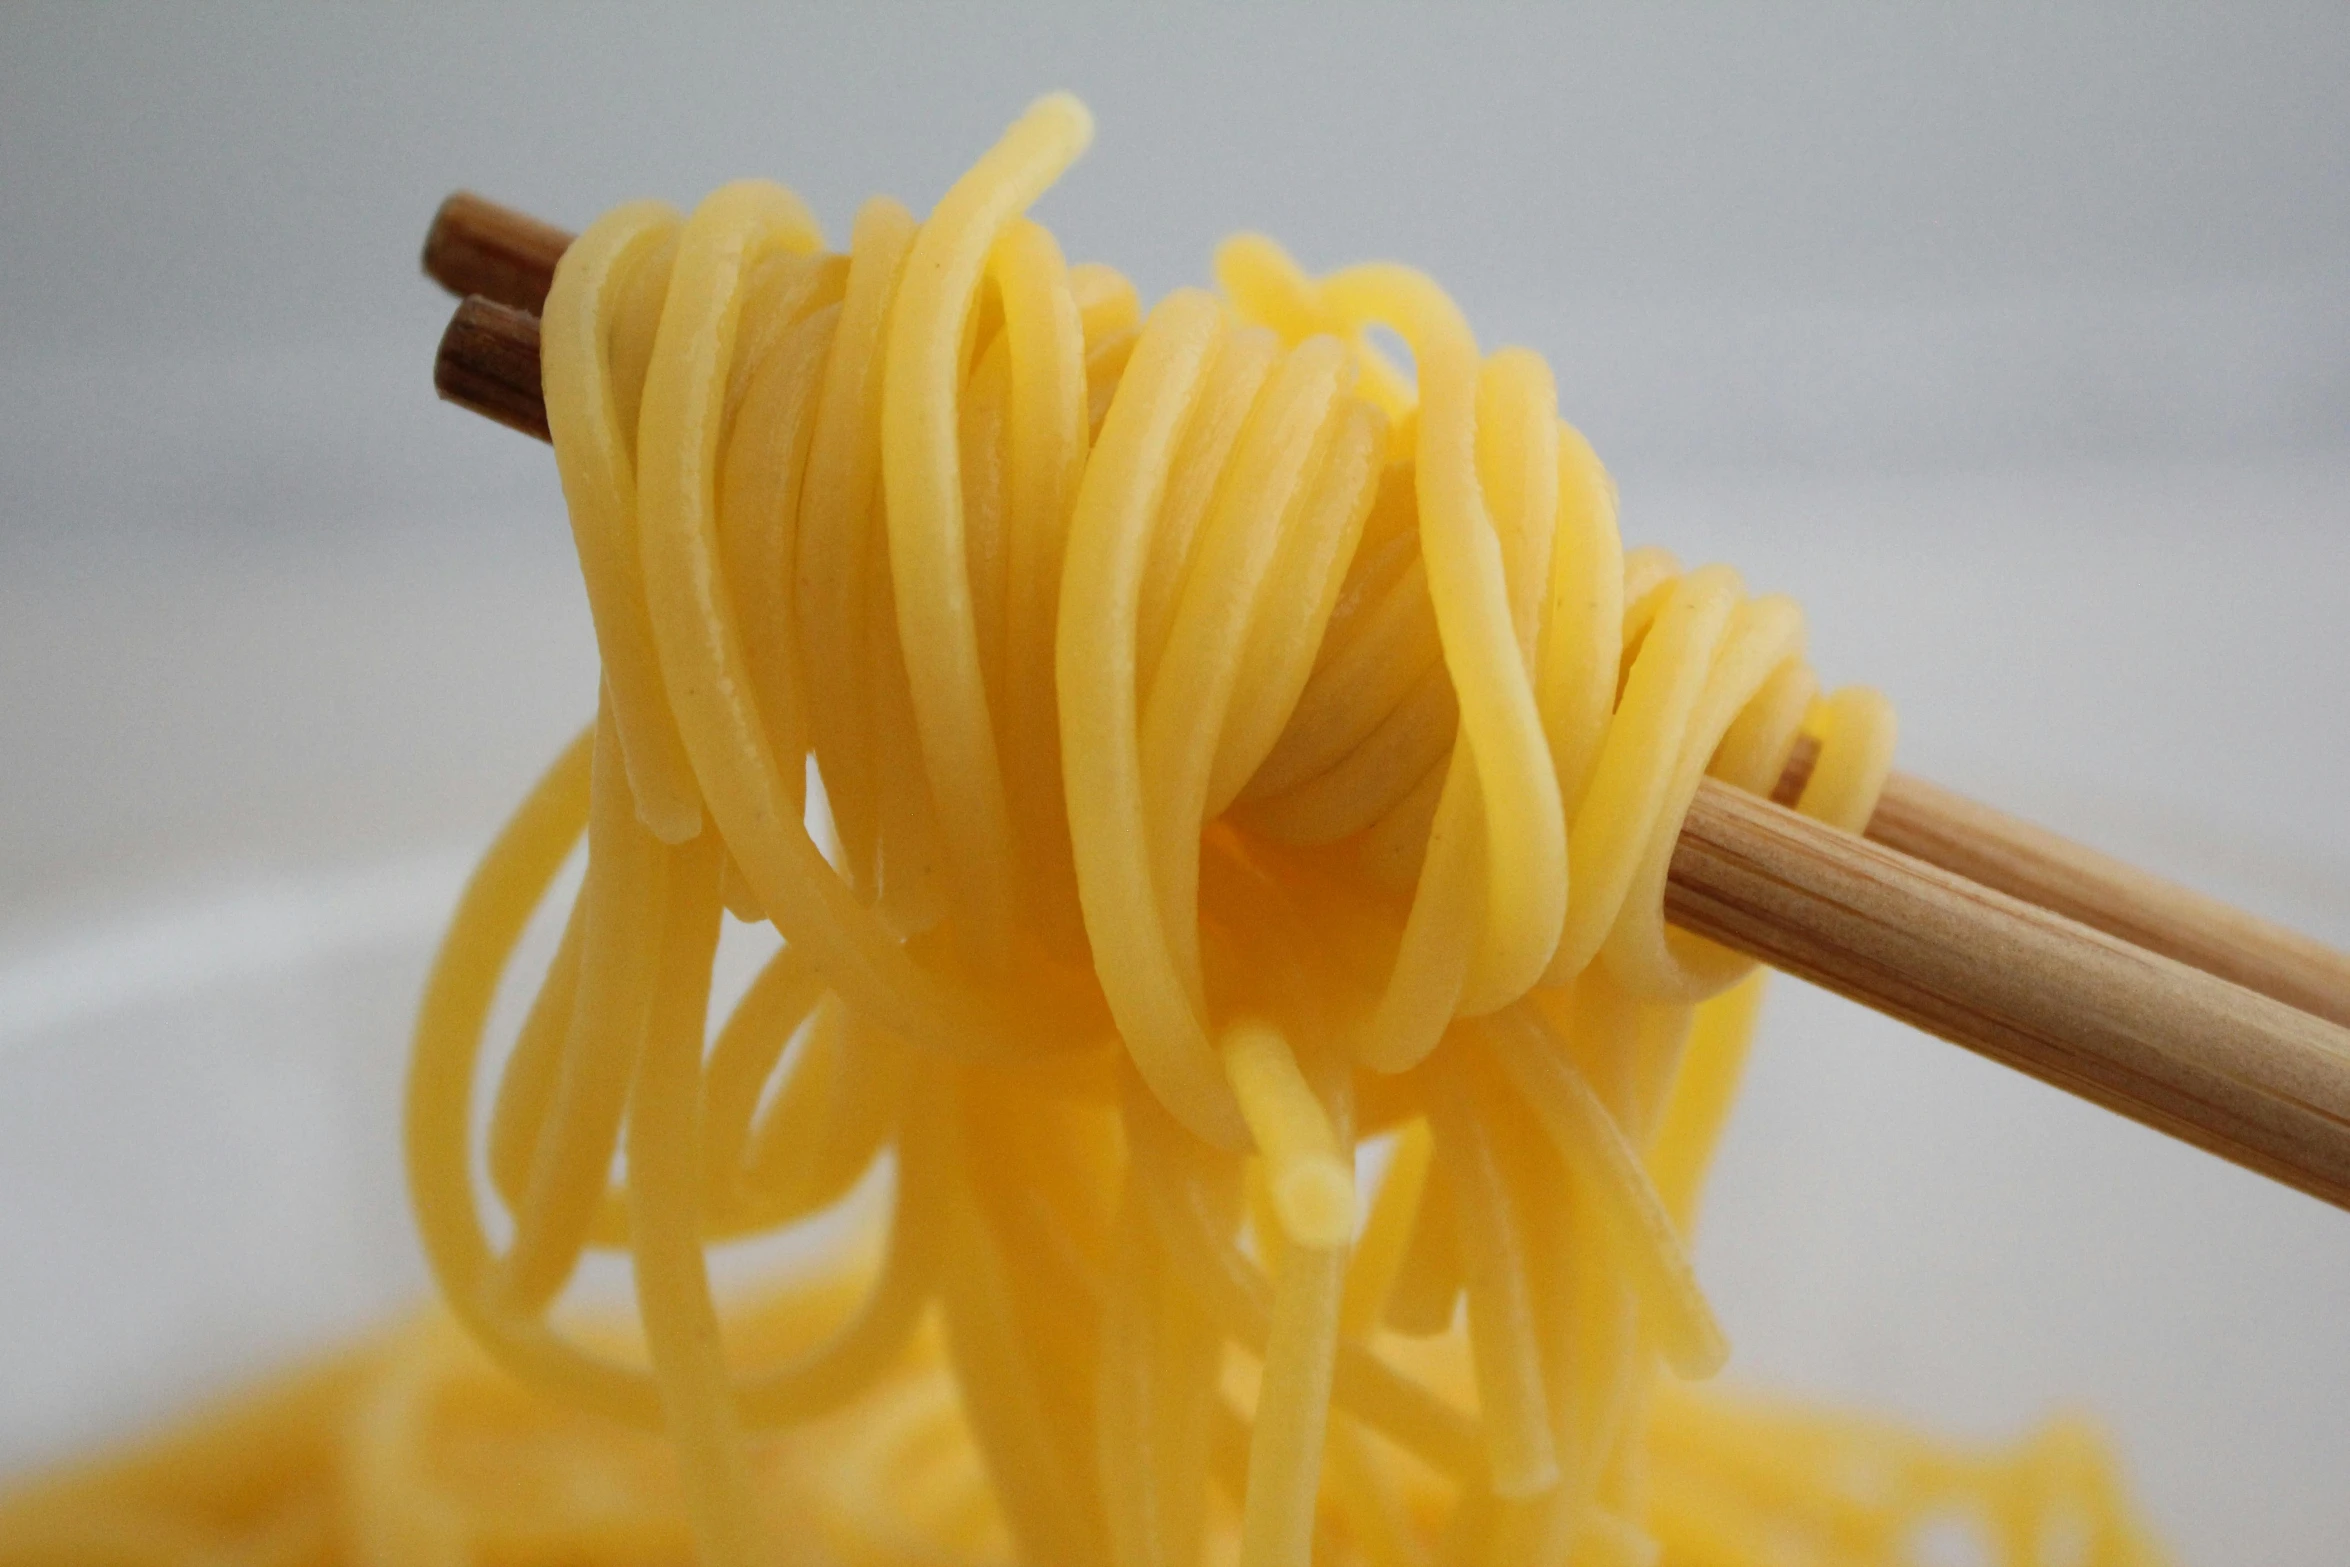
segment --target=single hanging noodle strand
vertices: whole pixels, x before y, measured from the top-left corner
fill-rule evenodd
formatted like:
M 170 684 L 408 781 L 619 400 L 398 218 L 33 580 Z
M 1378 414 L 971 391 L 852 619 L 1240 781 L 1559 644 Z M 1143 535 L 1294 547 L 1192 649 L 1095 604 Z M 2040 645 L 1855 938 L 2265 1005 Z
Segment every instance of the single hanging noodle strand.
M 1352 320 L 1389 324 L 1412 346 L 1421 392 L 1416 462 L 1422 546 L 1438 626 L 1462 710 L 1462 733 L 1475 760 L 1483 818 L 1486 905 L 1483 937 L 1464 987 L 1479 1011 L 1521 993 L 1543 970 L 1558 942 L 1568 894 L 1568 861 L 1563 809 L 1525 662 L 1516 644 L 1504 558 L 1477 472 L 1476 344 L 1458 310 L 1430 281 L 1406 268 L 1378 266 L 1349 269 L 1323 282 L 1323 301 Z
M 749 1567 L 770 1554 L 751 1501 L 748 1469 L 701 1243 L 701 1044 L 710 973 L 718 935 L 720 864 L 711 834 L 670 851 L 659 923 L 660 983 L 637 1072 L 627 1138 L 636 1294 L 655 1381 L 661 1392 L 665 1428 L 676 1451 L 697 1544 L 710 1567 Z
M 1010 824 L 997 748 L 977 664 L 973 610 L 964 561 L 963 514 L 955 416 L 960 330 L 998 235 L 1083 151 L 1092 134 L 1091 116 L 1077 100 L 1062 93 L 1039 101 L 949 192 L 915 239 L 891 322 L 884 380 L 882 441 L 892 567 L 900 627 L 928 775 L 942 815 L 942 839 L 963 930 L 979 957 L 1000 957 L 1009 939 L 1014 883 Z
M 643 383 L 641 366 L 617 362 L 606 346 L 612 325 L 639 298 L 663 296 L 646 286 L 632 298 L 632 283 L 665 277 L 680 219 L 661 203 L 639 202 L 616 209 L 589 227 L 564 255 L 542 315 L 541 376 L 548 416 L 588 601 L 638 799 L 652 830 L 666 841 L 681 841 L 699 831 L 700 811 L 692 773 L 666 702 L 636 560 L 638 527 L 633 432 Z
M 629 1095 L 629 1086 L 649 1023 L 658 981 L 659 950 L 645 939 L 644 910 L 658 906 L 667 894 L 665 846 L 640 821 L 626 779 L 616 721 L 608 702 L 598 716 L 590 792 L 590 866 L 581 891 L 583 930 L 578 986 L 548 1108 L 537 1119 L 539 1131 L 521 1198 L 513 1206 L 515 1237 L 498 1265 L 497 1292 L 505 1304 L 525 1316 L 541 1312 L 565 1286 L 593 1235 Z M 550 971 L 549 985 L 563 979 L 560 968 Z
M 575 897 L 555 954 L 508 1057 L 493 1108 L 485 1152 L 490 1184 L 510 1211 L 521 1204 L 562 1063 L 579 985 L 584 898 Z
M 1290 1239 L 1303 1247 L 1331 1250 L 1351 1238 L 1354 1216 L 1354 1182 L 1337 1134 L 1280 1033 L 1258 1020 L 1245 1020 L 1229 1030 L 1222 1047 L 1226 1069 L 1257 1144 L 1272 1170 L 1273 1198 Z
M 1621 666 L 1625 584 L 1624 554 L 1617 529 L 1615 489 L 1588 443 L 1572 426 L 1560 425 L 1559 515 L 1551 552 L 1550 596 L 1540 647 L 1537 699 L 1569 823 L 1577 819 L 1613 713 Z M 1563 931 L 1560 946 L 1544 976 L 1544 983 L 1559 983 L 1566 944 Z M 1569 918 L 1576 889 L 1570 888 Z
M 746 388 L 728 416 L 731 430 L 718 480 L 718 530 L 721 560 L 742 630 L 745 660 L 758 705 L 780 756 L 802 754 L 808 745 L 807 679 L 788 597 L 752 591 L 754 585 L 789 581 L 799 547 L 805 479 L 812 451 L 814 400 L 820 395 L 823 367 L 837 335 L 842 310 L 836 292 L 846 269 L 816 261 L 792 267 L 803 287 L 783 304 L 807 307 L 769 352 L 754 360 L 737 358 L 738 377 Z M 729 863 L 728 881 L 745 890 L 741 871 Z M 785 768 L 786 786 L 805 782 Z M 736 909 L 737 914 L 757 920 L 762 911 Z
M 881 363 L 886 316 L 918 224 L 900 203 L 877 196 L 861 209 L 854 224 L 842 307 L 810 439 L 808 466 L 799 502 L 801 515 L 793 592 L 806 664 L 829 668 L 832 678 L 809 682 L 811 744 L 823 774 L 847 879 L 869 899 L 874 890 L 879 824 L 874 818 L 878 760 L 871 705 L 881 699 L 862 651 L 869 643 L 865 619 L 874 565 L 874 506 L 879 487 Z
M 1337 1354 L 1346 1254 L 1343 1238 L 1334 1244 L 1289 1246 L 1275 1284 L 1257 1415 L 1251 1435 L 1238 1556 L 1241 1567 L 1284 1567 L 1310 1557 L 1320 1468 L 1326 1439 Z
M 1062 944 L 1075 938 L 1080 914 L 1075 907 L 1053 676 L 1055 630 L 1068 523 L 1089 451 L 1084 328 L 1065 259 L 1048 229 L 1023 218 L 1010 224 L 991 252 L 990 271 L 1003 311 L 1002 335 L 1010 356 L 1010 406 L 1006 461 L 1008 585 L 1003 759 L 1015 823 L 1024 917 L 1042 923 Z

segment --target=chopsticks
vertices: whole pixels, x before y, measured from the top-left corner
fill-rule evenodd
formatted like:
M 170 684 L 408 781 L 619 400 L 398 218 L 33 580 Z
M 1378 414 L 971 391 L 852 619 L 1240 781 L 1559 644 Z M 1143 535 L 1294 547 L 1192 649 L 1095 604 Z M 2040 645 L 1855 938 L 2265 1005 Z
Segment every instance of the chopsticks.
M 1675 849 L 1665 900 L 1670 921 L 2338 1206 L 2350 1204 L 2350 956 L 1929 783 L 1895 773 L 1863 837 L 1847 834 L 1710 779 L 1702 785 Z M 569 234 L 462 192 L 437 213 L 423 256 L 425 272 L 462 298 L 436 356 L 435 384 L 444 398 L 541 440 L 549 438 L 539 377 L 537 315 Z M 1810 771 L 1814 754 L 1800 747 L 1773 795 L 1791 800 Z

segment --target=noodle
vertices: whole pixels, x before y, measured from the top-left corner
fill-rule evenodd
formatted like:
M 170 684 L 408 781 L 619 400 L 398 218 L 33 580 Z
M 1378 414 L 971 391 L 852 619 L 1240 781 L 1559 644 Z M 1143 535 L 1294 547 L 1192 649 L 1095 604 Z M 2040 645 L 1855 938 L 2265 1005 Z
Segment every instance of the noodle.
M 1881 1560 L 1941 1514 L 1969 1516 L 2017 1563 L 2055 1526 L 2086 1530 L 2102 1563 L 2156 1560 L 2095 1440 L 2069 1426 L 1996 1454 L 1687 1387 L 1727 1353 L 1686 1251 L 1698 1187 L 1733 1091 L 1760 988 L 1750 962 L 1663 924 L 1671 845 L 1702 777 L 1767 792 L 1804 736 L 1818 752 L 1799 810 L 1857 830 L 1890 767 L 1891 711 L 1870 691 L 1819 692 L 1793 604 L 1618 540 L 1614 490 L 1531 351 L 1482 351 L 1453 302 L 1420 273 L 1381 263 L 1310 278 L 1267 240 L 1235 239 L 1217 258 L 1224 297 L 1181 289 L 1148 310 L 1115 272 L 1071 264 L 1026 210 L 1086 146 L 1090 117 L 1063 95 L 1037 102 L 920 222 L 886 199 L 867 205 L 839 255 L 788 191 L 730 184 L 687 216 L 638 202 L 591 225 L 559 267 L 542 323 L 547 412 L 604 669 L 598 713 L 485 856 L 450 927 L 419 1015 L 407 1107 L 411 1198 L 449 1312 L 196 1428 L 28 1491 L 0 1515 L 0 1562 L 64 1549 L 125 1561 L 915 1561 L 1185 1567 L 1210 1549 L 1243 1565 Z M 835 1212 L 880 1164 L 895 1186 L 877 1262 L 842 1256 L 752 1302 L 722 1300 L 709 1249 Z M 526 923 L 582 835 L 587 872 L 489 1109 L 485 1162 L 504 1243 L 479 1208 L 472 1086 L 493 997 Z M 772 922 L 786 943 L 706 1047 L 711 970 L 725 915 Z M 583 1330 L 560 1309 L 591 1250 L 630 1257 L 635 1332 Z

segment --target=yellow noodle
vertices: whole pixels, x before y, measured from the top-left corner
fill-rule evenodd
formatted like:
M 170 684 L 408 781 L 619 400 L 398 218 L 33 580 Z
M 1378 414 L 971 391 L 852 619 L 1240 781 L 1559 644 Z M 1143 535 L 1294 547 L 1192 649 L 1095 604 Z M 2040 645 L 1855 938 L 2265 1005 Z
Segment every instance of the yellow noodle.
M 1012 917 L 1006 901 L 1014 885 L 1008 812 L 985 693 L 972 677 L 973 610 L 964 562 L 962 509 L 955 448 L 956 342 L 993 245 L 1005 228 L 1084 148 L 1092 135 L 1091 117 L 1071 98 L 1041 101 L 951 192 L 916 237 L 892 313 L 883 386 L 883 451 L 894 589 L 926 768 L 944 827 L 942 843 L 969 939 L 980 954 L 1000 959 Z
M 658 924 L 659 982 L 637 1068 L 627 1137 L 634 1268 L 640 1314 L 668 1433 L 675 1447 L 698 1546 L 709 1567 L 747 1567 L 768 1555 L 753 1509 L 745 1460 L 701 1244 L 701 1049 L 711 961 L 717 941 L 719 863 L 708 835 L 668 852 Z
M 1437 1168 L 1449 1196 L 1460 1255 L 1491 1485 L 1500 1497 L 1524 1497 L 1548 1489 L 1559 1477 L 1529 1285 L 1530 1269 L 1521 1217 L 1507 1200 L 1500 1170 L 1474 1089 L 1456 1070 L 1438 1073 L 1431 1091 L 1431 1122 L 1437 1141 Z
M 1242 1020 L 1227 1033 L 1222 1048 L 1226 1068 L 1252 1134 L 1270 1169 L 1268 1183 L 1274 1208 L 1289 1238 L 1302 1247 L 1329 1249 L 1344 1243 L 1353 1233 L 1355 1197 L 1351 1165 L 1343 1158 L 1340 1141 L 1281 1033 L 1257 1020 Z
M 1625 1269 L 1644 1294 L 1656 1319 L 1663 1351 L 1678 1373 L 1694 1379 L 1717 1372 L 1728 1351 L 1663 1203 L 1619 1126 L 1569 1059 L 1520 1016 L 1488 1036 L 1509 1079 L 1529 1105 L 1604 1224 Z
M 616 724 L 623 738 L 634 794 L 648 827 L 666 841 L 680 841 L 700 830 L 699 802 L 668 704 L 663 700 L 640 573 L 635 456 L 623 433 L 636 427 L 644 367 L 599 350 L 608 339 L 607 322 L 634 317 L 635 332 L 609 335 L 617 343 L 650 346 L 642 317 L 648 303 L 657 318 L 677 229 L 676 214 L 658 203 L 636 203 L 607 214 L 575 240 L 542 308 L 542 376 L 549 427 L 557 436 L 557 459 Z
M 811 422 L 807 473 L 801 493 L 801 543 L 792 585 L 806 649 L 858 649 L 865 646 L 869 579 L 875 570 L 871 527 L 879 479 L 880 342 L 887 310 L 917 224 L 910 214 L 887 198 L 875 198 L 859 212 L 853 230 L 842 312 L 827 362 L 822 399 Z M 811 746 L 823 769 L 847 872 L 854 886 L 871 888 L 878 829 L 872 814 L 877 763 L 870 704 L 879 698 L 867 685 L 865 660 L 850 656 L 833 664 L 830 679 L 809 682 Z
M 1414 1223 L 1428 1179 L 1433 1144 L 1424 1122 L 1414 1122 L 1397 1138 L 1362 1233 L 1353 1250 L 1341 1309 L 1346 1332 L 1359 1337 L 1369 1333 L 1385 1314 L 1397 1277 L 1404 1267 Z
M 1044 1346 L 1020 1333 L 1012 1264 L 973 1193 L 959 1193 L 944 1216 L 950 1232 L 941 1283 L 947 1336 L 967 1408 L 1006 1520 L 1026 1559 L 1043 1564 L 1082 1563 L 1098 1555 L 1097 1527 L 1081 1497 L 1082 1481 L 1071 1471 L 1056 1437 L 1037 1358 Z M 966 1184 L 973 1179 L 967 1163 L 960 1178 Z M 949 1105 L 948 1115 L 960 1114 L 962 1106 Z M 956 1149 L 968 1161 L 970 1149 Z
M 1310 1553 L 1338 1332 L 1338 1310 L 1345 1264 L 1345 1248 L 1299 1245 L 1290 1248 L 1276 1284 L 1262 1382 L 1250 1446 L 1239 1554 L 1240 1567 L 1276 1567 L 1305 1561 Z
M 1410 1336 L 1427 1337 L 1446 1332 L 1454 1322 L 1463 1284 L 1453 1206 L 1446 1193 L 1436 1188 L 1431 1177 L 1424 1179 L 1416 1200 L 1416 1212 L 1384 1317 L 1387 1325 Z
M 1095 444 L 1071 523 L 1057 646 L 1063 744 L 1077 880 L 1102 986 L 1138 1068 L 1163 1100 L 1194 1131 L 1227 1148 L 1245 1143 L 1245 1130 L 1199 1018 L 1184 974 L 1161 939 L 1148 845 L 1134 829 L 1145 814 L 1133 644 L 1139 582 L 1147 554 L 1150 518 L 1165 493 L 1176 443 L 1199 388 L 1219 331 L 1218 306 L 1203 294 L 1178 292 L 1154 310 L 1121 384 L 1122 395 Z
M 704 1208 L 713 1217 L 741 1203 L 741 1167 L 763 1090 L 775 1065 L 822 995 L 822 982 L 793 948 L 780 949 L 745 991 L 710 1048 L 703 1083 L 702 1117 Z M 813 1043 L 795 1064 L 789 1085 L 796 1088 L 812 1078 L 826 1078 L 833 1059 L 829 1052 L 812 1064 Z
M 622 767 L 618 724 L 608 711 L 599 716 L 590 815 L 591 866 L 583 889 L 584 927 L 578 973 L 583 993 L 573 1005 L 554 1100 L 537 1120 L 541 1128 L 525 1192 L 515 1207 L 515 1240 L 501 1262 L 497 1290 L 506 1301 L 527 1314 L 542 1308 L 565 1284 L 586 1245 L 599 1210 L 655 994 L 659 950 L 645 938 L 644 914 L 664 897 L 666 864 L 662 843 L 643 827 Z
M 1663 924 L 1670 849 L 1701 778 L 1767 793 L 1803 738 L 1817 748 L 1799 810 L 1849 831 L 1866 824 L 1891 763 L 1892 713 L 1873 691 L 1821 691 L 1793 603 L 1619 539 L 1616 491 L 1532 351 L 1484 348 L 1433 281 L 1390 263 L 1312 277 L 1269 241 L 1244 236 L 1216 254 L 1223 297 L 1182 289 L 1151 306 L 1112 268 L 1069 260 L 1029 210 L 1091 137 L 1081 105 L 1042 99 L 922 219 L 885 197 L 863 207 L 838 255 L 789 191 L 755 181 L 724 187 L 687 216 L 641 202 L 599 219 L 562 259 L 541 326 L 547 415 L 604 673 L 596 724 L 569 747 L 485 854 L 438 953 L 417 1022 L 406 1104 L 410 1198 L 450 1318 L 411 1325 L 327 1373 L 0 1502 L 0 1560 L 196 1564 L 789 1562 L 1436 1567 L 1892 1559 L 1930 1518 L 1956 1516 L 2019 1565 L 2065 1530 L 2102 1564 L 2160 1560 L 2095 1437 L 2060 1425 L 2007 1450 L 1956 1448 L 1866 1418 L 1690 1389 L 1725 1353 L 1687 1248 L 1703 1174 L 1727 1118 L 1760 996 L 1752 965 Z M 584 832 L 586 874 L 477 1129 L 477 1071 L 504 970 Z M 784 940 L 711 1037 L 707 1016 L 723 906 Z M 566 1300 L 584 1254 L 625 1254 L 636 1309 L 601 1329 Z M 713 1282 L 721 1243 L 782 1235 L 798 1276 L 738 1290 Z M 1394 1140 L 1358 1235 L 1357 1153 Z
M 485 1154 L 491 1180 L 501 1199 L 511 1208 L 523 1201 L 532 1162 L 562 1067 L 578 989 L 584 899 L 575 899 L 556 951 L 515 1042 L 495 1100 Z

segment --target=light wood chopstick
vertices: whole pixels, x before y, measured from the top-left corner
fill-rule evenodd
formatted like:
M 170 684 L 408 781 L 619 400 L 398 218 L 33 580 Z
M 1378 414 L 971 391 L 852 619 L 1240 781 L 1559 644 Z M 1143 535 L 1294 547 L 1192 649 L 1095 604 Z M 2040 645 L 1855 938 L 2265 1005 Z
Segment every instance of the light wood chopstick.
M 2199 893 L 1914 775 L 1893 773 L 1864 832 L 1871 841 L 2311 1013 L 2350 1028 L 2350 956 L 2298 932 Z M 1800 742 L 1773 797 L 1790 804 L 1808 777 L 1815 752 L 1809 740 Z
M 1706 780 L 1677 841 L 1665 902 L 1675 925 L 1763 960 L 2339 1206 L 2350 1207 L 2350 1027 L 2350 956 L 1929 783 L 1895 773 L 1862 838 L 1826 827 L 1773 802 Z M 538 370 L 538 307 L 570 235 L 463 192 L 443 204 L 424 249 L 425 271 L 463 298 L 441 343 L 434 378 L 443 397 L 541 440 L 549 438 Z M 1774 794 L 1791 801 L 1813 764 L 1800 746 Z

